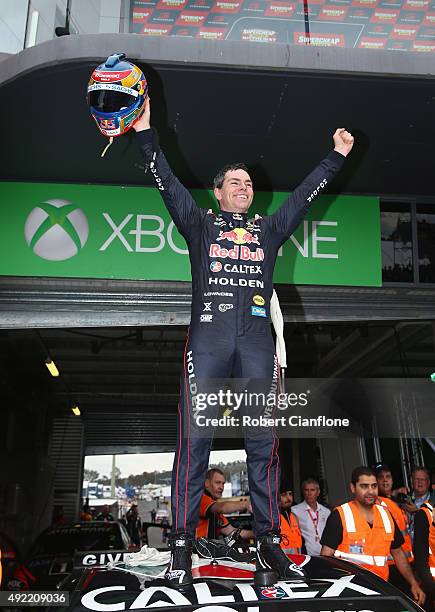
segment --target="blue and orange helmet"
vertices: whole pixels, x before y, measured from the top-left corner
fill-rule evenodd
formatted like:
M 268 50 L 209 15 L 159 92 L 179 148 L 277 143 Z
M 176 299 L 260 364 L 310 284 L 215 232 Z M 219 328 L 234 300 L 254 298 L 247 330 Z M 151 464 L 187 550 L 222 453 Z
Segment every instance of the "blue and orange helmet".
M 98 66 L 93 72 L 88 83 L 87 98 L 90 111 L 101 133 L 108 137 L 116 137 L 127 132 L 142 113 L 148 93 L 148 87 L 146 79 L 140 68 L 125 59 L 125 53 L 117 53 L 108 57 L 105 63 Z

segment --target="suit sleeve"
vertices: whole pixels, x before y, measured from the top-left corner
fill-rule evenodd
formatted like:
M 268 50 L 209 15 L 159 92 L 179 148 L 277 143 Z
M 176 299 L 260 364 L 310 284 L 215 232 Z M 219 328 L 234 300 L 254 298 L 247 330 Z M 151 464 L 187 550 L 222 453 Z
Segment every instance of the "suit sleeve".
M 331 181 L 341 168 L 345 160 L 345 156 L 333 150 L 328 155 L 304 180 L 292 193 L 284 202 L 276 212 L 266 218 L 272 231 L 278 237 L 280 245 L 289 238 L 298 226 L 313 202 L 328 186 Z
M 159 147 L 157 131 L 153 128 L 136 133 L 138 142 L 156 186 L 160 192 L 166 207 L 177 228 L 184 237 L 188 238 L 191 233 L 199 224 L 205 212 L 197 206 L 190 193 L 174 175 L 164 155 Z

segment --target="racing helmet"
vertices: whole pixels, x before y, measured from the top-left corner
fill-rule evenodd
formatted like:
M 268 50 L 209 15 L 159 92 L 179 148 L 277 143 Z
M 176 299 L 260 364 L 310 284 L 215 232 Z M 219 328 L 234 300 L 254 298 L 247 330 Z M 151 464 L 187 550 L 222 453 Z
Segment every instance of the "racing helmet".
M 115 53 L 107 58 L 106 62 L 98 66 L 93 72 L 88 83 L 87 94 L 87 99 L 90 111 L 101 133 L 110 138 L 119 136 L 127 132 L 142 113 L 148 93 L 148 87 L 146 79 L 140 68 L 125 59 L 125 53 Z

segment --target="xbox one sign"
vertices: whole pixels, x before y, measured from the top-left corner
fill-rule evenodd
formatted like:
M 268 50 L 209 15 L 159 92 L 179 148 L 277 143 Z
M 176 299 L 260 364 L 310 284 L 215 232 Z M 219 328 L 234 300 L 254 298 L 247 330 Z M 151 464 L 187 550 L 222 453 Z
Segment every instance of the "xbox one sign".
M 77 254 L 85 244 L 88 238 L 89 230 L 88 221 L 83 211 L 69 201 L 61 199 L 50 199 L 40 204 L 31 211 L 26 220 L 24 231 L 26 242 L 36 255 L 46 260 L 53 261 L 61 261 L 69 259 Z

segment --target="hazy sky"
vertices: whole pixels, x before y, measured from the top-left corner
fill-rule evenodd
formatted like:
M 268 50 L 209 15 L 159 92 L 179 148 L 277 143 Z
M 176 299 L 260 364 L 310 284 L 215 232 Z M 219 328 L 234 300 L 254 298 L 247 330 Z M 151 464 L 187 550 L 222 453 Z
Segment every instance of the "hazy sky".
M 163 471 L 172 469 L 174 453 L 152 453 L 150 454 L 125 454 L 116 456 L 116 464 L 121 470 L 121 477 L 127 477 L 131 474 L 140 474 L 144 472 Z M 112 455 L 99 455 L 85 457 L 85 469 L 93 469 L 99 472 L 100 476 L 109 476 L 112 464 Z M 246 454 L 244 450 L 232 450 L 230 451 L 212 451 L 210 455 L 210 463 L 228 462 L 240 460 L 246 461 Z

